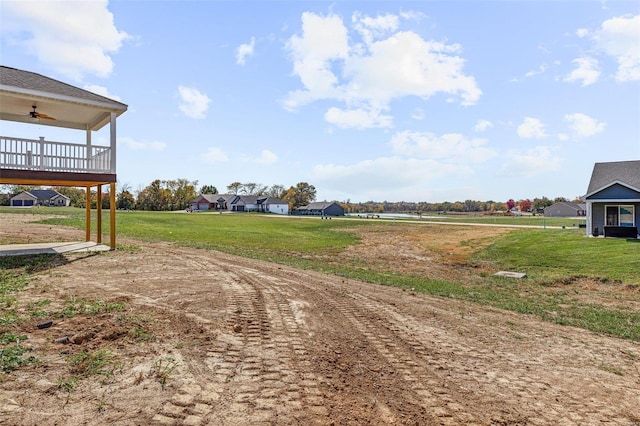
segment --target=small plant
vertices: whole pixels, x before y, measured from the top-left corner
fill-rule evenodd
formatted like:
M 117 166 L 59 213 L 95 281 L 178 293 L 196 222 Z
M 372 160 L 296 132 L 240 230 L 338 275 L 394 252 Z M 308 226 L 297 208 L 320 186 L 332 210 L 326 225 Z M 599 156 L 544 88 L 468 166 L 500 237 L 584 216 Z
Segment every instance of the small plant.
M 75 390 L 77 384 L 80 379 L 79 377 L 75 376 L 72 377 L 66 380 L 58 379 L 57 384 L 58 389 L 66 391 L 68 393 L 70 393 Z
M 152 341 L 155 339 L 154 338 L 153 334 L 149 333 L 144 327 L 137 325 L 135 326 L 129 330 L 128 334 L 136 340 L 141 341 Z
M 37 360 L 34 356 L 24 357 L 25 354 L 32 349 L 26 347 L 21 344 L 22 341 L 27 340 L 27 336 L 19 336 L 8 333 L 0 334 L 0 344 L 3 346 L 0 350 L 0 370 L 5 373 L 10 372 L 21 366 L 37 362 Z
M 164 390 L 169 377 L 175 368 L 179 365 L 177 361 L 171 357 L 164 357 L 166 358 L 161 358 L 155 361 L 150 371 L 150 376 L 156 378 L 160 383 Z
M 103 378 L 101 382 L 104 384 L 112 378 L 116 370 L 120 368 L 119 364 L 114 364 L 111 359 L 112 357 L 109 351 L 105 349 L 102 349 L 91 352 L 83 351 L 73 356 L 69 359 L 69 363 L 72 367 L 71 372 L 80 379 L 95 376 L 102 376 Z
M 91 301 L 80 298 L 69 298 L 66 302 L 64 307 L 60 313 L 55 316 L 59 318 L 71 318 L 78 314 L 95 315 L 101 314 L 107 312 L 122 311 L 126 309 L 126 304 L 118 302 L 114 303 L 109 303 L 99 300 Z

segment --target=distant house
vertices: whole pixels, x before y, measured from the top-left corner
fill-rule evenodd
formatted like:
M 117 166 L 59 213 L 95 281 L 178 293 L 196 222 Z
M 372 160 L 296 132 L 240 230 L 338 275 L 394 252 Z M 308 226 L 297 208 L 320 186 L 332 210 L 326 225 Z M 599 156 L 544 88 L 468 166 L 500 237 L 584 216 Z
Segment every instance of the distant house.
M 313 202 L 306 206 L 299 207 L 299 208 L 292 212 L 292 214 L 301 215 L 308 215 L 331 216 L 344 216 L 345 214 L 344 208 L 336 202 Z
M 616 237 L 638 237 L 638 226 L 640 222 L 640 161 L 624 161 L 620 162 L 595 163 L 585 199 L 587 209 L 587 235 L 597 236 L 601 235 Z
M 586 203 L 566 202 L 559 202 L 545 208 L 544 209 L 544 213 L 545 217 L 575 217 L 586 216 Z
M 288 204 L 278 198 L 263 196 L 252 196 L 232 194 L 202 194 L 190 202 L 191 210 L 198 211 L 214 210 L 219 211 L 246 212 L 261 212 L 288 215 L 289 211 Z
M 49 190 L 39 190 L 23 191 L 10 199 L 10 207 L 31 207 L 36 205 L 49 206 L 70 206 L 70 198 L 54 190 L 47 189 Z
M 211 210 L 216 208 L 217 204 L 217 199 L 219 195 L 217 194 L 201 194 L 195 199 L 190 202 L 190 206 L 191 210 L 195 210 L 199 211 L 204 210 Z

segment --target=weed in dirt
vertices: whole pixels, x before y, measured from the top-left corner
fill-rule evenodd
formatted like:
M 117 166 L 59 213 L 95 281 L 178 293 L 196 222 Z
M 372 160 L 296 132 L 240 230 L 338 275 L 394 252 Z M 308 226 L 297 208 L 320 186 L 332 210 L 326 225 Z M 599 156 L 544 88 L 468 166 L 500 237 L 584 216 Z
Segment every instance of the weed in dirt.
M 104 384 L 109 382 L 120 368 L 119 364 L 114 362 L 112 354 L 107 349 L 102 349 L 94 351 L 84 351 L 71 356 L 68 362 L 71 367 L 71 373 L 76 377 L 81 379 L 96 376 L 102 376 L 100 382 Z
M 158 380 L 161 385 L 162 389 L 165 389 L 168 380 L 171 374 L 174 370 L 179 364 L 174 358 L 170 357 L 165 357 L 154 361 L 149 374 L 152 378 L 153 377 Z
M 128 335 L 136 340 L 141 341 L 151 341 L 155 340 L 155 338 L 153 334 L 148 332 L 144 327 L 137 325 L 135 326 L 129 330 Z
M 24 365 L 36 363 L 37 359 L 33 356 L 29 356 L 25 357 L 25 354 L 31 350 L 31 349 L 22 345 L 23 341 L 27 340 L 27 336 L 8 333 L 2 333 L 0 336 L 0 372 L 8 373 Z
M 66 300 L 65 305 L 61 312 L 56 315 L 57 318 L 71 318 L 78 314 L 93 315 L 98 315 L 104 313 L 118 311 L 122 311 L 126 309 L 126 304 L 119 302 L 109 303 L 99 300 L 92 301 L 81 298 L 71 298 Z

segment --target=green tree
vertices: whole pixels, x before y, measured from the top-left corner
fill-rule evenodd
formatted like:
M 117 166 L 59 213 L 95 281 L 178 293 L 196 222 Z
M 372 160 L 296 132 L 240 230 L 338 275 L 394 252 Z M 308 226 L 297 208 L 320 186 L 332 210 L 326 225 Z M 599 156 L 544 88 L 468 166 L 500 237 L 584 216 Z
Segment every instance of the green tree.
M 218 191 L 216 187 L 212 185 L 204 185 L 199 189 L 200 194 L 218 194 Z
M 265 190 L 264 195 L 271 197 L 278 198 L 282 198 L 282 197 L 286 191 L 285 187 L 283 185 L 275 184 Z
M 553 201 L 548 198 L 544 196 L 540 198 L 537 197 L 533 199 L 532 204 L 532 208 L 535 210 L 542 208 L 543 209 L 553 204 Z
M 158 179 L 156 179 L 139 192 L 138 199 L 137 208 L 142 210 L 157 211 L 169 210 L 169 203 L 171 195 L 170 191 L 162 186 L 162 182 Z
M 179 210 L 184 209 L 189 206 L 190 201 L 197 197 L 196 191 L 197 181 L 192 182 L 185 179 L 178 179 L 174 180 L 162 181 L 164 186 L 169 192 L 169 210 Z
M 232 194 L 238 194 L 243 186 L 244 185 L 240 182 L 233 182 L 227 186 L 227 191 Z
M 290 187 L 285 193 L 282 198 L 282 200 L 288 203 L 291 209 L 293 209 L 310 204 L 311 202 L 315 201 L 316 197 L 316 188 L 306 182 L 300 182 L 294 187 Z
M 122 189 L 120 193 L 117 194 L 116 199 L 116 205 L 117 209 L 130 210 L 135 209 L 135 200 L 133 195 L 126 189 Z

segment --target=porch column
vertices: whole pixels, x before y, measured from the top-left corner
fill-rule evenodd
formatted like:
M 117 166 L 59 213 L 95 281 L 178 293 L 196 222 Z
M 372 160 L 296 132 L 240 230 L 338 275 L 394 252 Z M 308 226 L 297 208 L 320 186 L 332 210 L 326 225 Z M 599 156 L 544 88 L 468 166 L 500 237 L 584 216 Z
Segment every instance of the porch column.
M 86 241 L 90 241 L 91 237 L 90 238 L 91 232 L 91 187 L 87 185 L 86 190 L 86 220 L 85 225 Z
M 97 238 L 96 240 L 97 244 L 101 244 L 102 240 L 102 186 L 100 183 L 97 187 Z
M 116 171 L 116 113 L 111 112 L 110 119 L 110 154 L 110 172 L 115 175 Z
M 587 216 L 586 233 L 587 238 L 588 236 L 592 235 L 592 204 L 589 200 L 586 203 L 586 214 Z
M 88 170 L 91 168 L 91 156 L 92 152 L 91 147 L 91 131 L 89 127 L 89 125 L 87 125 L 86 134 L 86 165 L 85 169 Z
M 110 246 L 111 250 L 115 250 L 116 246 L 116 183 L 111 181 L 110 186 Z

